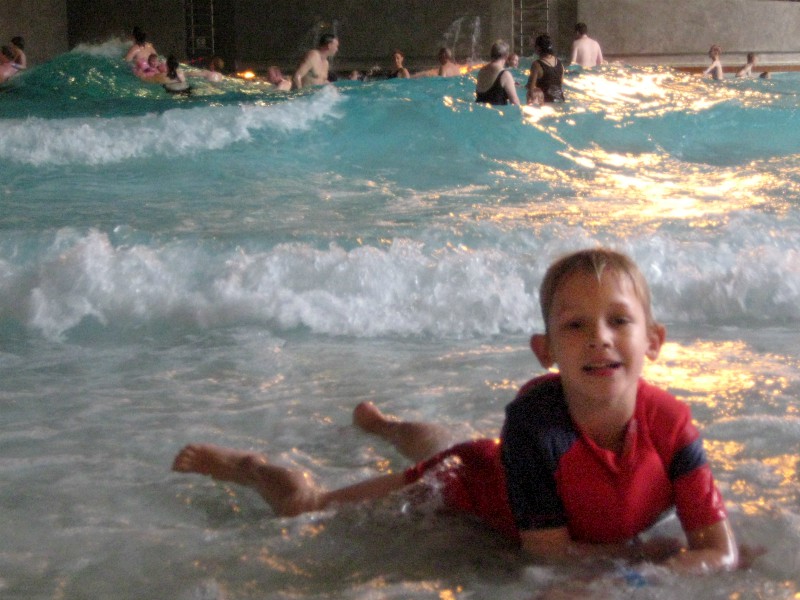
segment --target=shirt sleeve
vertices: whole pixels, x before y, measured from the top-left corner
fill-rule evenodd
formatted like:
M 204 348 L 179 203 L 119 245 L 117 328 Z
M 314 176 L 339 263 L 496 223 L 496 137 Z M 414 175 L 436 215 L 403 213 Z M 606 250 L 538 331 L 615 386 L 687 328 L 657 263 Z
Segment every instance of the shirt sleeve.
M 690 408 L 662 390 L 658 392 L 653 386 L 648 386 L 651 394 L 658 394 L 663 399 L 659 404 L 660 410 L 652 415 L 655 423 L 662 425 L 672 422 L 672 426 L 664 430 L 665 435 L 660 439 L 669 446 L 660 448 L 661 455 L 670 459 L 664 463 L 673 486 L 675 507 L 684 531 L 690 532 L 717 523 L 727 517 L 724 501 L 716 485 L 708 462 L 701 435 L 693 423 Z
M 506 419 L 503 427 L 501 453 L 505 473 L 509 504 L 517 526 L 522 531 L 567 526 L 567 518 L 563 504 L 558 495 L 555 473 L 560 455 L 563 451 L 563 436 L 558 435 L 560 410 L 556 410 L 556 419 L 552 419 L 553 405 L 547 389 L 553 386 L 545 385 L 525 386 L 516 399 L 506 408 Z M 556 382 L 556 386 L 560 391 L 560 383 Z

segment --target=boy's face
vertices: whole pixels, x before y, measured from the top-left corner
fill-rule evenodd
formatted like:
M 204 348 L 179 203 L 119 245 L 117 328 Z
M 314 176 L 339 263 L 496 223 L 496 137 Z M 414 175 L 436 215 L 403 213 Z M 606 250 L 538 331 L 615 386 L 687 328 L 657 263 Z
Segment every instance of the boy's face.
M 543 366 L 558 365 L 568 402 L 614 403 L 620 400 L 633 407 L 645 357 L 655 359 L 664 340 L 665 330 L 661 325 L 648 325 L 644 308 L 628 276 L 606 269 L 599 277 L 592 273 L 577 272 L 565 277 L 554 294 L 547 335 L 534 336 L 531 342 L 533 349 Z

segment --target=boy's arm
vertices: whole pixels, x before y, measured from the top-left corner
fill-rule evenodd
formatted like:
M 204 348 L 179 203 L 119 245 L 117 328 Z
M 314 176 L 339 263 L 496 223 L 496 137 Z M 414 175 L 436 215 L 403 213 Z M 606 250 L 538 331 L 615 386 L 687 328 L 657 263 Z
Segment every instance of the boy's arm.
M 678 572 L 692 574 L 707 574 L 722 571 L 728 571 L 735 570 L 739 564 L 739 552 L 733 531 L 727 519 L 725 519 L 712 525 L 687 533 L 688 547 L 667 561 L 666 565 Z
M 634 542 L 615 544 L 592 544 L 572 541 L 566 527 L 559 528 L 541 529 L 520 532 L 523 549 L 529 557 L 540 563 L 557 564 L 571 562 L 576 559 L 597 558 L 612 558 L 635 562 L 643 560 L 654 562 L 661 562 L 677 553 L 680 549 L 679 541 L 668 538 L 657 538 L 644 543 Z

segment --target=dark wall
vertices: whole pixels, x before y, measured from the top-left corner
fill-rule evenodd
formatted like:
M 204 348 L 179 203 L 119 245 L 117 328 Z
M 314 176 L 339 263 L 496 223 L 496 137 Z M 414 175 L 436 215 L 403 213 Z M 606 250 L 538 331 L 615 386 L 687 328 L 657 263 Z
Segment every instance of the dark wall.
M 396 48 L 406 53 L 406 65 L 414 68 L 415 62 L 429 64 L 440 46 L 445 44 L 449 32 L 451 42 L 457 41 L 457 60 L 465 61 L 473 51 L 485 57 L 493 39 L 498 36 L 497 16 L 492 7 L 498 4 L 496 0 L 394 0 L 307 0 L 303 2 L 285 1 L 237 0 L 236 29 L 238 33 L 238 55 L 243 63 L 276 63 L 290 70 L 307 49 L 315 47 L 320 33 L 335 30 L 340 39 L 340 51 L 335 63 L 341 65 L 370 66 L 377 61 L 388 64 L 390 54 Z M 457 40 L 453 39 L 459 19 L 462 25 Z
M 115 37 L 125 38 L 129 36 L 134 26 L 139 25 L 146 33 L 158 52 L 164 55 L 173 54 L 179 57 L 184 57 L 186 53 L 186 44 L 184 10 L 184 0 L 66 0 L 66 11 L 68 26 L 68 42 L 70 48 L 82 43 L 100 42 Z
M 25 52 L 30 66 L 43 62 L 68 50 L 66 9 L 64 0 L 29 0 L 14 2 L 0 2 L 0 44 L 6 45 L 12 37 L 21 36 L 25 39 L 26 45 Z

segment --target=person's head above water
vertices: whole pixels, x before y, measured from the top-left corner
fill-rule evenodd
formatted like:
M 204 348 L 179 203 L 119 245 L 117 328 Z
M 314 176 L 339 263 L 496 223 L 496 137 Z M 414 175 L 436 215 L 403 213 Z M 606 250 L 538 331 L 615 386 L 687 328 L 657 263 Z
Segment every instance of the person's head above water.
M 134 40 L 137 45 L 143 45 L 146 43 L 147 37 L 144 31 L 140 27 L 136 26 L 133 29 L 132 35 Z
M 452 51 L 446 47 L 441 47 L 438 52 L 437 57 L 440 64 L 445 64 L 453 60 Z
M 496 40 L 492 46 L 490 52 L 490 59 L 493 61 L 501 59 L 505 59 L 509 54 L 510 48 L 508 43 L 502 40 Z
M 541 34 L 536 38 L 534 46 L 536 51 L 539 56 L 543 56 L 552 55 L 555 53 L 552 41 L 548 34 Z
M 331 55 L 336 53 L 338 49 L 338 38 L 335 34 L 331 33 L 325 33 L 320 36 L 318 47 L 321 50 L 327 50 Z

